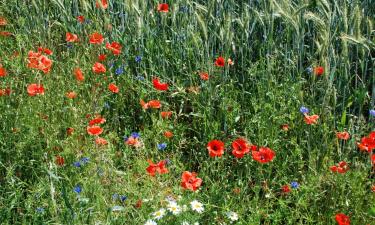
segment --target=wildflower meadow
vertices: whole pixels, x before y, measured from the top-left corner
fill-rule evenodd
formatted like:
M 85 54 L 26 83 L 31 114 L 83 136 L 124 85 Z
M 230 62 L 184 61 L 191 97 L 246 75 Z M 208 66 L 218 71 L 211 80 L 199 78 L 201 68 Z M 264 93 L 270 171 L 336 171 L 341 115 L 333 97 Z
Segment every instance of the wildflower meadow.
M 375 225 L 375 1 L 369 0 L 76 0 L 0 0 L 0 224 L 49 224 L 204 225 L 274 225 L 302 224 Z

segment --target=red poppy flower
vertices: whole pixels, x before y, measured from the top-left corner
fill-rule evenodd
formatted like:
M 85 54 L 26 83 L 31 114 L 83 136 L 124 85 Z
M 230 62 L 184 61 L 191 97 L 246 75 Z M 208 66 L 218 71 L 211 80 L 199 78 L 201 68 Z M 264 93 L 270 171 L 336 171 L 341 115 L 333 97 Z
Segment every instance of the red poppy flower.
M 321 76 L 324 72 L 324 68 L 321 66 L 317 66 L 319 67 L 315 67 L 314 70 L 314 74 L 318 76 Z
M 52 64 L 52 62 L 47 56 L 43 55 L 42 55 L 41 51 L 37 52 L 29 51 L 28 56 L 28 67 L 31 68 L 42 70 L 45 74 L 49 72 L 51 68 Z
M 105 61 L 107 57 L 106 54 L 101 54 L 99 55 L 98 56 L 98 60 L 101 62 Z
M 163 174 L 167 173 L 169 172 L 167 168 L 165 167 L 166 163 L 166 161 L 164 160 L 161 161 L 156 164 L 154 164 L 151 160 L 147 160 L 149 164 L 149 165 L 146 169 L 146 170 L 151 176 L 155 176 L 156 173 Z
M 317 124 L 317 120 L 319 119 L 319 116 L 317 115 L 308 116 L 310 115 L 304 115 L 304 119 L 305 123 L 309 125 L 316 124 Z
M 107 9 L 108 7 L 108 1 L 106 0 L 100 0 L 96 1 L 96 8 L 98 8 Z
M 111 83 L 110 85 L 109 83 L 108 89 L 112 92 L 114 93 L 118 93 L 119 91 L 119 89 L 115 84 Z
M 144 110 L 145 109 L 152 108 L 157 109 L 161 108 L 161 104 L 160 101 L 156 100 L 152 100 L 146 103 L 142 100 L 140 100 L 140 103 Z
M 38 50 L 38 52 L 47 54 L 48 55 L 52 55 L 53 53 L 53 51 L 47 48 L 39 47 Z
M 101 118 L 100 116 L 96 118 L 91 120 L 89 123 L 89 126 L 92 126 L 98 124 L 102 124 L 106 122 L 106 119 L 102 117 Z
M 215 65 L 219 67 L 224 67 L 225 65 L 225 59 L 224 58 L 220 56 L 220 57 L 217 58 L 215 62 Z
M 350 134 L 348 132 L 344 131 L 345 132 L 337 132 L 336 135 L 337 138 L 343 140 L 348 140 L 350 138 Z
M 122 46 L 117 42 L 113 42 L 110 44 L 111 43 L 106 43 L 106 48 L 111 51 L 113 51 L 111 52 L 115 55 L 119 55 L 121 52 Z
M 11 32 L 5 31 L 1 31 L 0 34 L 0 36 L 7 37 L 13 35 Z
M 340 174 L 346 173 L 349 169 L 349 168 L 346 162 L 344 161 L 339 162 L 337 165 L 335 165 L 330 167 L 330 170 L 335 173 L 342 173 Z
M 357 143 L 357 145 L 361 151 L 366 151 L 370 153 L 371 153 L 374 148 L 375 150 L 375 131 L 373 131 L 367 136 L 362 138 L 360 143 Z
M 168 90 L 169 86 L 168 83 L 160 83 L 159 78 L 154 78 L 152 82 L 153 82 L 153 84 L 154 88 L 161 91 L 165 91 Z
M 7 89 L 0 89 L 0 97 L 3 96 L 7 95 L 8 97 L 11 93 L 11 89 L 9 88 L 5 88 Z
M 346 215 L 342 213 L 339 213 L 335 215 L 335 218 L 338 224 L 339 225 L 350 225 L 350 218 Z
M 66 93 L 66 95 L 69 99 L 73 99 L 77 97 L 77 94 L 73 91 Z
M 77 18 L 78 22 L 83 23 L 85 20 L 84 16 L 80 15 L 82 16 L 77 16 Z
M 206 81 L 209 80 L 209 74 L 205 72 L 199 72 L 199 75 L 201 79 Z
M 106 71 L 106 69 L 104 65 L 98 62 L 96 62 L 92 68 L 93 72 L 97 74 L 105 73 Z
M 89 42 L 92 44 L 101 44 L 104 40 L 103 36 L 100 33 L 96 32 L 92 34 L 91 34 L 89 38 Z
M 58 155 L 55 157 L 55 161 L 56 165 L 61 166 L 63 166 L 65 161 L 63 157 Z
M 4 77 L 8 74 L 7 73 L 6 69 L 0 66 L 0 77 Z
M 5 18 L 1 17 L 0 18 L 0 26 L 6 26 L 7 24 L 7 20 Z
M 98 145 L 107 145 L 108 143 L 108 141 L 106 139 L 99 137 L 95 139 L 95 143 Z
M 250 152 L 250 146 L 247 141 L 241 138 L 238 138 L 232 142 L 232 154 L 237 158 L 243 158 L 245 154 Z
M 42 84 L 29 84 L 27 88 L 27 92 L 29 96 L 42 95 L 44 94 L 44 88 Z
M 170 118 L 171 118 L 173 112 L 171 111 L 165 111 L 161 112 L 161 115 L 163 119 Z
M 281 188 L 282 192 L 285 193 L 289 193 L 291 190 L 289 186 L 290 185 L 283 185 Z
M 275 153 L 272 149 L 265 147 L 259 147 L 261 148 L 257 151 L 252 151 L 252 155 L 253 159 L 261 163 L 266 163 L 272 161 L 275 155 Z
M 170 131 L 166 131 L 165 130 L 164 135 L 166 138 L 170 138 L 173 137 L 173 133 Z
M 97 126 L 88 126 L 87 129 L 88 134 L 91 135 L 96 135 L 94 136 L 100 135 L 103 131 L 103 129 L 101 127 Z
M 285 131 L 288 131 L 289 129 L 289 125 L 287 124 L 283 124 L 282 126 L 281 124 L 281 129 Z
M 81 69 L 80 68 L 76 68 L 74 71 L 74 74 L 77 81 L 84 81 L 84 79 L 85 79 Z
M 75 34 L 74 34 L 67 32 L 66 35 L 66 41 L 69 42 L 77 42 L 78 40 L 78 36 Z
M 158 12 L 162 12 L 166 13 L 169 12 L 169 5 L 166 3 L 162 3 L 158 5 L 157 10 Z
M 184 171 L 182 175 L 181 187 L 185 189 L 192 190 L 190 191 L 195 191 L 200 187 L 202 183 L 202 180 L 203 179 L 195 177 L 198 175 L 194 172 Z
M 223 155 L 224 151 L 224 143 L 222 141 L 218 140 L 213 140 L 208 143 L 207 148 L 209 152 L 210 157 L 221 157 Z
M 74 131 L 74 128 L 70 127 L 66 129 L 66 132 L 68 136 L 72 135 Z

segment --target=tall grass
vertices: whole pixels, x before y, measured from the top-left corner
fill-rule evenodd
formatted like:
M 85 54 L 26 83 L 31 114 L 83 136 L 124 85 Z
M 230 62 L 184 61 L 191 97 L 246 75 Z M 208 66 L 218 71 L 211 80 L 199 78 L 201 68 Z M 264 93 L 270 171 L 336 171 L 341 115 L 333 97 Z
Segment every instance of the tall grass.
M 335 213 L 344 211 L 351 215 L 353 224 L 370 224 L 374 219 L 373 170 L 367 156 L 357 151 L 356 142 L 374 128 L 374 119 L 368 115 L 375 103 L 374 56 L 374 21 L 375 7 L 372 1 L 323 0 L 305 1 L 280 0 L 236 1 L 211 0 L 207 1 L 168 0 L 171 9 L 167 15 L 156 12 L 157 1 L 126 0 L 120 1 L 110 0 L 108 9 L 103 10 L 95 8 L 95 1 L 43 0 L 1 0 L 0 15 L 8 19 L 9 25 L 3 28 L 15 34 L 8 38 L 0 37 L 0 63 L 8 69 L 10 75 L 1 79 L 0 88 L 11 87 L 15 92 L 9 97 L 0 97 L 0 221 L 4 224 L 92 224 L 99 221 L 110 224 L 143 224 L 162 198 L 171 193 L 183 195 L 190 199 L 197 198 L 208 204 L 208 213 L 201 217 L 201 224 L 218 224 L 222 219 L 218 209 L 235 209 L 240 215 L 240 224 L 333 224 Z M 272 164 L 260 165 L 248 157 L 236 161 L 229 151 L 220 159 L 209 159 L 205 145 L 212 139 L 220 139 L 229 144 L 237 136 L 247 137 L 252 143 L 273 148 L 277 154 Z M 87 45 L 87 36 L 95 31 L 102 33 L 108 41 L 119 41 L 124 47 L 121 57 L 109 57 L 108 64 L 114 64 L 106 76 L 121 86 L 121 94 L 115 96 L 104 91 L 109 81 L 92 74 L 91 67 L 103 49 Z M 44 75 L 25 67 L 28 50 L 35 50 L 39 45 L 53 49 L 54 66 L 50 74 Z M 85 114 L 102 114 L 107 119 L 105 136 L 110 142 L 109 147 L 101 148 L 94 145 L 85 130 L 87 122 Z M 179 186 L 181 171 L 197 171 L 205 182 L 198 194 L 183 193 Z M 173 120 L 162 120 L 157 112 L 144 112 L 139 105 L 139 99 L 160 99 L 165 105 L 164 109 L 174 111 Z M 168 158 L 172 161 L 169 174 L 152 180 L 145 172 L 149 157 L 155 161 Z M 124 145 L 122 137 L 139 130 L 146 147 L 139 152 Z M 171 91 L 164 95 L 152 90 L 149 80 L 156 75 L 171 84 Z M 298 109 L 303 105 L 320 116 L 319 125 L 307 127 Z M 112 206 L 111 197 L 113 193 L 126 193 L 125 211 L 117 214 L 109 211 Z M 28 98 L 26 91 L 26 84 L 43 81 L 47 93 L 37 98 Z M 350 172 L 342 176 L 329 173 L 329 166 L 345 159 L 350 165 Z M 280 187 L 296 179 L 302 187 L 288 197 L 279 195 Z M 175 137 L 170 140 L 166 151 L 161 152 L 156 149 L 156 143 L 166 142 L 162 135 L 165 129 L 173 130 Z M 219 69 L 212 64 L 217 56 L 234 59 L 234 66 Z M 78 33 L 82 41 L 70 49 L 65 41 L 65 32 Z M 84 84 L 78 85 L 72 72 L 75 67 L 82 67 L 88 79 Z M 83 203 L 76 200 L 72 188 L 80 183 L 89 202 Z M 352 138 L 346 143 L 337 141 L 334 133 L 345 129 L 352 134 Z M 64 155 L 67 165 L 62 170 L 53 163 L 56 154 Z M 137 200 L 152 197 L 156 203 L 138 208 L 133 206 Z M 84 156 L 90 157 L 90 163 L 80 169 L 70 165 Z M 319 65 L 325 68 L 324 76 L 318 77 L 311 74 L 308 69 Z M 79 94 L 78 99 L 71 101 L 66 99 L 65 92 L 73 90 Z M 200 81 L 198 71 L 207 71 L 211 76 L 210 81 Z M 83 14 L 90 22 L 80 25 L 75 18 Z M 66 136 L 66 127 L 76 128 L 74 136 Z M 279 128 L 283 124 L 289 124 L 290 130 L 285 132 Z M 115 69 L 122 66 L 124 74 L 115 75 Z M 199 93 L 189 92 L 189 87 L 199 88 Z M 35 212 L 37 207 L 46 208 L 44 213 Z M 20 52 L 19 57 L 11 58 L 14 51 Z M 136 56 L 143 56 L 140 63 L 135 62 Z M 237 194 L 232 193 L 237 187 L 242 191 Z M 102 87 L 95 87 L 95 83 L 102 83 Z

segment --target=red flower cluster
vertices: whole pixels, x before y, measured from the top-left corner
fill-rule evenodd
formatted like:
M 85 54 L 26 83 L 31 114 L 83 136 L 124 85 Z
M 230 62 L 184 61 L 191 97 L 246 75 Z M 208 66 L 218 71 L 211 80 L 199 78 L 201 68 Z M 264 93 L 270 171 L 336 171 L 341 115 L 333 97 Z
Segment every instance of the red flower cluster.
M 182 175 L 181 187 L 182 187 L 185 189 L 192 190 L 190 191 L 195 191 L 200 187 L 202 183 L 202 179 L 201 178 L 197 178 L 197 174 L 194 172 L 184 171 Z
M 346 162 L 344 161 L 339 162 L 337 165 L 335 165 L 330 167 L 330 170 L 335 173 L 342 173 L 340 174 L 346 173 L 349 169 L 349 168 Z
M 106 69 L 104 65 L 98 62 L 97 62 L 93 65 L 92 69 L 94 73 L 98 74 L 105 73 L 106 71 Z
M 243 158 L 245 154 L 249 153 L 250 152 L 250 148 L 252 147 L 246 140 L 242 138 L 238 138 L 232 142 L 232 154 L 237 158 Z
M 140 103 L 143 109 L 145 109 L 152 108 L 157 109 L 161 108 L 161 104 L 160 101 L 156 100 L 152 100 L 148 102 L 147 103 L 142 100 L 140 100 Z
M 336 214 L 335 218 L 337 222 L 338 225 L 350 225 L 350 218 L 346 215 L 342 213 L 337 213 L 339 214 Z
M 272 161 L 275 156 L 275 152 L 271 149 L 267 147 L 260 147 L 258 151 L 252 151 L 252 153 L 253 159 L 261 163 L 266 163 Z
M 357 143 L 357 145 L 361 151 L 368 151 L 366 152 L 371 153 L 374 148 L 375 150 L 375 131 L 373 131 L 367 136 L 362 138 L 360 143 Z
M 155 164 L 150 160 L 148 160 L 149 165 L 146 169 L 146 170 L 151 176 L 155 176 L 156 173 L 163 174 L 167 173 L 169 172 L 167 168 L 165 167 L 166 163 L 166 161 L 164 160 L 161 161 L 156 164 Z
M 153 80 L 152 80 L 154 88 L 160 91 L 167 91 L 169 87 L 168 83 L 161 83 L 159 79 L 160 78 L 155 77 L 157 78 L 153 78 Z
M 111 44 L 109 43 L 106 44 L 106 48 L 111 51 L 113 51 L 111 52 L 115 55 L 117 55 L 121 54 L 121 52 L 122 46 L 117 42 L 112 42 Z
M 74 34 L 67 32 L 66 35 L 66 41 L 69 42 L 77 42 L 78 40 L 78 36 L 75 34 Z
M 207 147 L 210 157 L 221 157 L 224 153 L 224 148 L 225 150 L 224 143 L 222 141 L 218 140 L 213 140 L 208 143 Z
M 42 84 L 29 84 L 27 88 L 27 92 L 29 96 L 42 95 L 44 94 L 44 88 Z
M 324 72 L 324 68 L 321 66 L 317 66 L 319 67 L 316 67 L 312 70 L 314 70 L 314 74 L 318 76 L 321 76 Z
M 48 49 L 39 48 L 38 51 L 38 52 L 29 51 L 28 56 L 28 67 L 30 68 L 37 69 L 43 71 L 46 75 L 50 70 L 52 65 L 52 61 L 46 56 L 42 54 L 43 52 L 47 54 L 47 55 L 51 55 L 52 53 L 53 52 Z
M 157 10 L 158 12 L 162 12 L 166 13 L 169 12 L 169 5 L 166 3 L 162 3 L 158 5 Z
M 336 135 L 337 138 L 343 140 L 348 140 L 350 138 L 350 134 L 348 132 L 344 131 L 345 132 L 337 132 Z
M 104 39 L 102 35 L 100 33 L 96 32 L 94 32 L 94 33 L 90 35 L 89 40 L 90 43 L 93 44 L 99 44 L 103 43 Z

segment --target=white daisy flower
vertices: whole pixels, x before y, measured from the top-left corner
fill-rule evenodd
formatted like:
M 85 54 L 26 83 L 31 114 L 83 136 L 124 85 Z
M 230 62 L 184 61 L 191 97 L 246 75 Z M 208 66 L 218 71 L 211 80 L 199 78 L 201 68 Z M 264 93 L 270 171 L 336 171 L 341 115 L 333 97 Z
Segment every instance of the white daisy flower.
M 238 214 L 234 212 L 230 211 L 231 212 L 227 212 L 226 214 L 229 219 L 233 222 L 238 220 Z
M 189 225 L 189 223 L 185 221 L 183 221 L 181 225 Z
M 152 214 L 153 217 L 154 215 L 154 219 L 160 220 L 166 213 L 165 209 L 163 208 L 160 209 Z
M 146 225 L 157 225 L 157 223 L 155 221 L 151 220 L 147 220 L 145 224 Z
M 178 215 L 181 211 L 181 207 L 175 202 L 169 202 L 168 206 L 167 207 L 168 211 L 169 211 L 174 215 Z
M 200 223 L 196 222 L 192 225 L 200 225 L 198 224 Z
M 203 204 L 197 201 L 198 200 L 194 200 L 190 203 L 191 205 L 192 210 L 198 212 L 198 213 L 202 213 L 204 210 Z

